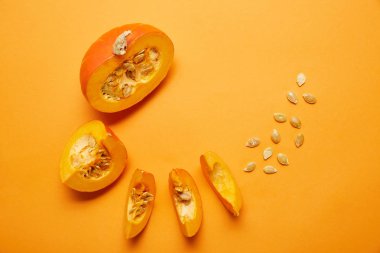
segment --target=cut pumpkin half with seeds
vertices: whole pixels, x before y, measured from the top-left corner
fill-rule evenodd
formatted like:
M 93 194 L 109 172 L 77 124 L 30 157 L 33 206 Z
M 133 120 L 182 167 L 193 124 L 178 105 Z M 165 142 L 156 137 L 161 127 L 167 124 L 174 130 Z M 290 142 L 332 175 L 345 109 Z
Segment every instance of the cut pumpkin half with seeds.
M 192 237 L 196 235 L 200 228 L 202 222 L 203 214 L 202 204 L 200 194 L 194 180 L 191 176 L 186 170 L 182 169 L 173 169 L 169 175 L 169 191 L 176 213 L 177 218 L 180 225 L 181 231 L 185 237 Z
M 72 189 L 83 192 L 93 192 L 104 188 L 116 180 L 120 175 L 126 166 L 127 152 L 124 145 L 104 123 L 98 120 L 94 120 L 87 123 L 80 127 L 70 138 L 64 149 L 60 164 L 60 176 L 63 183 Z
M 128 24 L 112 29 L 104 34 L 92 44 L 83 58 L 80 71 L 80 77 L 82 92 L 92 107 L 99 111 L 106 112 L 115 112 L 123 110 L 132 106 L 140 101 L 144 98 L 156 88 L 166 76 L 172 63 L 174 52 L 174 47 L 172 42 L 166 34 L 152 26 L 144 24 Z
M 143 170 L 137 169 L 134 173 L 131 180 L 128 191 L 126 204 L 125 211 L 125 234 L 127 239 L 133 238 L 143 231 L 147 224 L 151 215 L 153 208 L 154 201 L 156 193 L 156 188 L 154 176 L 150 173 Z
M 235 216 L 239 216 L 240 211 L 242 206 L 242 196 L 239 188 L 227 164 L 216 154 L 213 152 L 209 151 L 200 156 L 200 161 L 202 170 L 205 177 L 211 187 L 227 210 L 231 212 Z

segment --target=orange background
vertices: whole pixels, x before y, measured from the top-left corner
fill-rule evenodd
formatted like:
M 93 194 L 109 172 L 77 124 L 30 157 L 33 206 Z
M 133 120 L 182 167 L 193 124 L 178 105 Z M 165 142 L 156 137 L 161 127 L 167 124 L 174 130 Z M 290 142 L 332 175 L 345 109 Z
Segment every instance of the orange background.
M 265 0 L 215 1 L 186 0 L 170 1 L 27 1 L 0 0 L 0 67 L 2 94 L 1 100 L 0 149 L 1 174 L 0 179 L 0 253 L 24 252 L 204 252 L 380 252 L 380 166 L 379 162 L 380 126 L 380 0 L 344 1 Z M 143 102 L 129 110 L 113 114 L 103 114 L 92 109 L 81 94 L 79 82 L 79 68 L 83 55 L 92 42 L 107 30 L 120 24 L 141 22 L 154 25 L 166 32 L 175 43 L 175 60 L 169 75 L 159 88 Z M 101 119 L 109 125 L 125 144 L 129 153 L 128 168 L 116 183 L 102 192 L 87 194 L 74 192 L 60 183 L 58 164 L 64 145 L 76 128 L 91 119 Z M 169 171 L 176 167 L 187 169 L 196 180 L 203 200 L 204 216 L 202 228 L 196 238 L 188 240 L 181 235 L 169 197 L 167 180 Z M 158 189 L 154 210 L 148 227 L 138 239 L 126 242 L 123 233 L 123 215 L 127 186 L 135 168 L 142 168 L 155 174 Z M 244 205 L 240 218 L 232 218 L 223 207 L 207 184 L 200 170 L 199 155 L 208 150 L 216 151 L 229 164 L 242 190 Z M 278 111 L 300 116 L 306 143 L 297 150 L 291 140 L 298 131 L 287 124 L 276 124 L 271 115 Z M 261 157 L 262 149 L 269 145 L 289 155 L 291 166 L 281 168 L 274 157 L 264 163 Z M 300 97 L 303 92 L 313 92 L 318 98 L 317 105 L 309 105 L 301 101 L 296 107 L 285 100 L 286 90 L 294 90 Z M 260 136 L 263 144 L 253 150 L 244 147 L 247 137 Z M 279 129 L 283 140 L 279 145 L 272 145 L 269 136 L 274 126 Z M 308 77 L 307 84 L 300 88 L 295 83 L 296 74 L 303 71 Z M 257 161 L 257 169 L 250 175 L 241 170 L 248 161 Z M 274 175 L 263 174 L 262 167 L 270 164 L 276 165 L 280 172 Z

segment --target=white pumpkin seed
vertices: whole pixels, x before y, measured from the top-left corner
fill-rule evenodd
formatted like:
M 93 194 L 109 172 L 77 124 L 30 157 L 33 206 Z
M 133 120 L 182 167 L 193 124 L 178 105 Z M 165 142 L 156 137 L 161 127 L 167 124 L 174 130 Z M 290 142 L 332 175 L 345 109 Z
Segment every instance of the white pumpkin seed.
M 273 152 L 272 148 L 270 147 L 266 148 L 263 152 L 263 156 L 264 160 L 267 160 L 268 159 L 272 156 Z
M 184 201 L 188 201 L 191 200 L 192 196 L 192 195 L 190 191 L 186 191 L 179 194 L 180 199 Z
M 243 170 L 243 171 L 248 172 L 252 172 L 256 167 L 256 163 L 252 162 L 249 162 Z
M 290 120 L 290 124 L 295 128 L 300 129 L 301 127 L 301 122 L 299 118 L 294 116 L 292 116 Z
M 245 146 L 251 148 L 257 147 L 260 143 L 260 139 L 256 137 L 253 137 L 249 139 L 248 140 Z
M 310 93 L 305 93 L 304 92 L 303 97 L 305 101 L 306 102 L 310 104 L 315 104 L 317 101 L 316 97 Z
M 277 169 L 274 167 L 270 165 L 268 165 L 264 167 L 263 171 L 267 174 L 273 174 L 277 172 Z
M 298 99 L 295 93 L 291 91 L 290 90 L 287 94 L 287 98 L 291 103 L 296 104 L 298 103 Z
M 279 133 L 277 129 L 273 129 L 271 137 L 271 141 L 272 139 L 273 143 L 278 144 L 281 140 L 281 138 Z
M 300 72 L 297 76 L 297 81 L 296 81 L 299 87 L 301 87 L 304 83 L 305 85 L 306 79 L 306 78 L 305 74 L 301 73 Z
M 283 123 L 287 121 L 287 118 L 285 114 L 283 113 L 274 113 L 274 115 L 273 115 L 275 120 L 280 123 Z
M 126 37 L 133 32 L 129 31 L 131 30 L 127 30 L 120 34 L 116 39 L 113 45 L 113 53 L 116 55 L 123 55 L 126 53 L 127 47 L 127 41 Z
M 304 135 L 302 133 L 298 133 L 295 138 L 295 146 L 298 148 L 302 146 L 304 142 Z
M 279 153 L 277 156 L 277 158 L 278 162 L 282 165 L 289 165 L 289 163 L 287 155 L 283 154 L 284 153 Z

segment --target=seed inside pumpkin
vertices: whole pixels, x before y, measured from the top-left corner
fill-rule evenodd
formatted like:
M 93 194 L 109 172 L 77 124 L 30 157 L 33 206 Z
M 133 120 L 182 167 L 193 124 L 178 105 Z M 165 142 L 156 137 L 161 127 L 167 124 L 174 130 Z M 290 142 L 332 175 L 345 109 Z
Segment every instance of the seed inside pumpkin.
M 100 178 L 104 176 L 109 172 L 109 168 L 111 163 L 111 157 L 107 151 L 102 145 L 98 143 L 93 135 L 89 134 L 83 136 L 77 140 L 70 150 L 70 154 L 71 164 L 74 168 L 79 169 L 81 176 L 88 179 L 95 179 Z
M 101 89 L 102 94 L 104 99 L 115 101 L 119 101 L 127 98 L 137 91 L 138 87 L 139 87 L 151 79 L 152 77 L 157 71 L 159 67 L 159 61 L 160 55 L 159 51 L 155 48 L 145 48 L 134 55 L 120 64 L 112 73 L 108 75 Z
M 139 184 L 132 188 L 129 205 L 128 208 L 129 212 L 128 213 L 130 220 L 133 220 L 139 217 L 143 214 L 144 214 L 149 203 L 150 202 L 154 200 L 154 195 L 151 193 L 149 191 L 143 184 Z

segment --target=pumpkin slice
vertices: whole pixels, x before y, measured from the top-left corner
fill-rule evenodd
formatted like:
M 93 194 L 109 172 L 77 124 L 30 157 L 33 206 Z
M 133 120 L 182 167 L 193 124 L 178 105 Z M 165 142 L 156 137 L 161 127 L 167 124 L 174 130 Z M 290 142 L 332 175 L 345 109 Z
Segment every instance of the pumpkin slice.
M 200 228 L 202 220 L 203 214 L 201 198 L 197 187 L 194 180 L 191 176 L 186 170 L 180 169 L 173 169 L 169 175 L 169 192 L 173 202 L 176 213 L 180 226 L 181 230 L 185 237 L 192 237 L 197 234 Z
M 218 155 L 213 152 L 209 151 L 204 154 L 200 157 L 201 168 L 206 179 L 209 184 L 227 210 L 231 212 L 235 216 L 239 216 L 240 210 L 242 206 L 242 196 L 239 188 L 228 166 Z
M 125 234 L 127 239 L 133 238 L 139 234 L 146 226 L 150 218 L 153 207 L 156 192 L 156 188 L 154 176 L 150 173 L 139 169 L 137 169 L 134 173 L 131 180 L 128 191 L 125 212 Z
M 120 176 L 126 165 L 127 153 L 126 149 L 122 142 L 116 137 L 114 133 L 99 120 L 95 120 L 87 123 L 80 127 L 70 138 L 64 149 L 60 164 L 60 176 L 63 183 L 72 189 L 83 192 L 93 192 L 104 188 L 112 183 Z
M 166 34 L 152 26 L 144 24 L 128 24 L 113 29 L 107 32 L 91 45 L 84 57 L 82 61 L 80 72 L 80 77 L 82 92 L 92 107 L 103 112 L 115 112 L 123 110 L 132 106 L 140 101 L 156 88 L 166 76 L 172 63 L 174 52 L 174 47 L 172 42 Z

